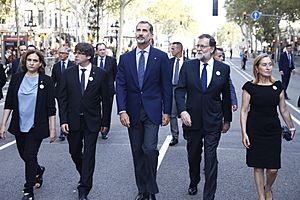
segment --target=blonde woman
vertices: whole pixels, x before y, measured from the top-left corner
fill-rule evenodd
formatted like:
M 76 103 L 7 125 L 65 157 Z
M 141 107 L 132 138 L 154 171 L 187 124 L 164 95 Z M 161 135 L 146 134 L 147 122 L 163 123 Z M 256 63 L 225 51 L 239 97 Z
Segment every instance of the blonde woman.
M 242 132 L 242 141 L 247 150 L 246 157 L 246 162 L 248 166 L 254 168 L 254 178 L 259 198 L 259 200 L 272 200 L 272 186 L 276 179 L 278 170 L 281 168 L 281 143 L 282 139 L 281 134 L 281 126 L 277 111 L 278 105 L 279 107 L 280 114 L 292 133 L 292 139 L 295 134 L 295 128 L 286 104 L 285 102 L 283 86 L 280 81 L 276 81 L 272 76 L 273 62 L 267 54 L 258 55 L 253 62 L 253 70 L 254 80 L 246 82 L 243 87 L 241 112 L 240 115 L 240 121 Z

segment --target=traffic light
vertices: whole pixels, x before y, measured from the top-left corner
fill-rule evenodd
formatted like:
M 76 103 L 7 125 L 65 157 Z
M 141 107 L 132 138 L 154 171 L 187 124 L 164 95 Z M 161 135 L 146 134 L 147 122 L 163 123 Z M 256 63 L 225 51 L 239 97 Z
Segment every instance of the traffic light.
M 246 12 L 243 12 L 243 19 L 246 20 L 247 14 Z

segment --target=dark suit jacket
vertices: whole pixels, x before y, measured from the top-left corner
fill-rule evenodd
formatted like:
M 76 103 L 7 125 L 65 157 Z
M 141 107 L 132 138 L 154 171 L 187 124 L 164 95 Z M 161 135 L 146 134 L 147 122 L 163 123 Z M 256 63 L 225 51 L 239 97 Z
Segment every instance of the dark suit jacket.
M 141 107 L 143 105 L 145 111 L 152 122 L 157 125 L 161 124 L 162 113 L 171 114 L 172 100 L 172 87 L 169 63 L 167 54 L 155 48 L 150 47 L 150 50 L 145 71 L 143 87 L 141 90 L 138 83 L 138 81 L 136 58 L 136 49 L 120 56 L 116 79 L 116 88 L 118 111 L 126 111 L 130 118 L 131 126 L 135 126 L 138 121 L 140 113 Z
M 106 71 L 108 75 L 108 83 L 109 87 L 110 95 L 114 95 L 115 93 L 115 88 L 114 83 L 117 71 L 117 64 L 116 59 L 110 56 L 106 56 L 105 59 L 104 64 L 104 68 Z M 97 66 L 98 66 L 98 56 L 96 56 L 93 60 L 93 64 Z
M 280 55 L 279 66 L 279 71 L 283 71 L 285 73 L 283 74 L 288 74 L 294 69 L 295 69 L 294 63 L 293 59 L 294 61 L 294 57 L 292 53 L 291 56 L 291 60 L 292 58 L 291 67 L 292 65 L 291 69 L 289 66 L 289 62 L 288 57 L 286 52 L 284 52 Z
M 6 83 L 6 79 L 7 81 L 5 71 L 2 64 L 0 62 L 0 90 L 1 88 L 0 93 L 0 101 L 3 97 L 3 94 L 2 89 Z
M 34 127 L 31 132 L 35 135 L 35 137 L 39 139 L 49 137 L 50 134 L 49 129 L 49 116 L 55 116 L 56 112 L 55 103 L 54 90 L 54 86 L 52 81 L 50 77 L 44 74 L 40 73 L 38 86 L 37 99 L 36 105 L 27 105 L 30 106 L 36 106 L 35 113 L 34 123 Z M 4 109 L 9 109 L 13 111 L 11 120 L 10 125 L 8 129 L 9 132 L 15 135 L 20 134 L 19 120 L 20 116 L 19 117 L 18 100 L 18 92 L 23 79 L 25 74 L 23 71 L 22 73 L 18 73 L 13 75 L 10 82 L 7 93 Z
M 179 82 L 175 91 L 175 97 L 178 109 L 178 113 L 181 113 L 182 111 L 186 111 L 190 114 L 192 122 L 190 129 L 200 129 L 202 128 L 206 131 L 211 132 L 217 132 L 221 131 L 223 118 L 224 118 L 224 121 L 231 122 L 232 119 L 231 102 L 229 84 L 229 78 L 230 70 L 229 66 L 225 64 L 218 61 L 214 61 L 212 77 L 211 81 L 206 91 L 203 93 L 201 86 L 200 75 L 200 59 L 193 59 L 185 62 L 182 67 L 180 73 Z
M 61 82 L 61 86 L 58 95 L 60 124 L 69 124 L 70 131 L 78 131 L 80 128 L 80 113 L 82 112 L 84 115 L 88 129 L 92 132 L 99 132 L 101 126 L 109 127 L 110 123 L 110 115 L 108 90 L 107 78 L 107 74 L 104 69 L 101 69 L 93 65 L 90 73 L 89 80 L 84 93 L 82 97 L 81 93 L 79 77 L 79 65 L 66 69 L 62 75 Z M 101 101 L 102 103 L 103 113 L 101 111 Z
M 171 70 L 171 76 L 172 76 L 171 80 L 173 80 L 174 67 L 174 63 L 176 58 L 174 57 L 173 57 L 169 59 L 170 65 L 169 63 Z M 186 58 L 185 56 L 183 59 L 184 62 L 188 60 L 187 56 Z
M 15 73 L 23 71 L 22 69 L 21 71 L 21 63 L 20 58 L 16 58 L 15 61 L 14 59 L 12 63 L 11 74 L 15 74 Z
M 58 93 L 61 79 L 62 72 L 61 69 L 61 61 L 60 61 L 56 63 L 55 63 L 53 67 L 51 77 L 54 83 L 55 87 L 55 93 L 57 97 L 57 91 Z M 68 63 L 67 68 L 77 65 L 74 62 L 69 60 Z

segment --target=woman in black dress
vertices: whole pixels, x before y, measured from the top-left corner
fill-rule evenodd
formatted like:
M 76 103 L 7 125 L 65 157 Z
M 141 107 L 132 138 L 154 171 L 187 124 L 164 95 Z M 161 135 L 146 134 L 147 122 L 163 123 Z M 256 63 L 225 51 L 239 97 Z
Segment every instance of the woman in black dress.
M 294 137 L 295 129 L 285 101 L 283 88 L 280 81 L 275 81 L 272 75 L 273 62 L 267 54 L 258 55 L 253 62 L 253 70 L 254 80 L 246 82 L 243 87 L 242 102 L 240 117 L 240 120 L 242 132 L 242 141 L 247 150 L 246 159 L 247 166 L 254 168 L 254 177 L 257 191 L 259 196 L 259 200 L 272 200 L 272 186 L 276 178 L 278 170 L 281 168 L 281 161 L 280 157 L 281 151 L 281 126 L 277 111 L 278 105 L 279 107 L 280 114 L 292 133 L 292 137 Z

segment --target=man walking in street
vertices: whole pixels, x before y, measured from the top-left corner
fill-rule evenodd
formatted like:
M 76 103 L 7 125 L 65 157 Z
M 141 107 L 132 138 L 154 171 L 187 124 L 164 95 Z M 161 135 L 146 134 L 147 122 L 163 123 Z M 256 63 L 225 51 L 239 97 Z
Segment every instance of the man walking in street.
M 279 71 L 281 75 L 282 82 L 284 89 L 284 91 L 285 99 L 290 100 L 290 99 L 287 94 L 287 90 L 289 83 L 291 75 L 291 74 L 295 74 L 294 57 L 293 59 L 292 49 L 292 45 L 290 44 L 289 43 L 286 47 L 286 51 L 284 52 L 280 55 L 279 66 Z
M 58 94 L 61 130 L 66 134 L 69 145 L 69 152 L 80 176 L 78 187 L 79 200 L 87 200 L 87 197 L 92 187 L 94 169 L 95 167 L 95 160 L 96 144 L 99 132 L 105 132 L 110 123 L 109 103 L 107 78 L 107 74 L 104 69 L 94 66 L 91 64 L 94 54 L 94 49 L 92 45 L 87 43 L 78 43 L 75 48 L 75 62 L 77 66 L 66 69 L 62 75 L 61 82 L 60 91 Z
M 182 43 L 178 42 L 173 42 L 171 45 L 171 53 L 173 57 L 173 58 L 170 59 L 170 65 L 172 73 L 172 77 L 173 93 L 174 95 L 174 91 L 178 83 L 179 75 L 181 67 L 183 63 L 183 62 L 187 60 L 187 58 L 183 56 L 183 47 Z M 176 102 L 175 97 L 173 94 L 172 107 L 171 117 L 170 124 L 171 133 L 172 135 L 172 139 L 169 145 L 172 146 L 176 145 L 178 142 L 179 136 L 178 117 Z
M 61 76 L 65 69 L 76 65 L 76 64 L 68 59 L 69 54 L 66 47 L 62 47 L 58 49 L 58 54 L 60 61 L 59 61 L 53 65 L 51 77 L 55 86 L 55 93 L 56 99 L 57 99 L 61 80 Z M 65 139 L 65 137 L 62 132 L 61 132 L 59 136 L 60 141 L 64 141 Z
M 109 107 L 110 111 L 111 114 L 112 110 L 113 102 L 115 91 L 115 85 L 114 87 L 115 78 L 117 70 L 117 66 L 116 59 L 112 57 L 107 55 L 107 48 L 105 44 L 103 43 L 98 43 L 96 46 L 96 52 L 97 56 L 93 59 L 93 64 L 97 66 L 98 67 L 105 69 L 106 73 L 107 72 L 108 77 L 108 81 L 109 93 L 106 95 L 109 95 L 110 101 L 110 105 Z M 110 127 L 109 125 L 107 132 L 101 132 L 101 135 L 102 139 L 108 139 L 108 134 Z
M 172 104 L 172 88 L 171 75 L 168 58 L 167 54 L 151 46 L 150 42 L 153 37 L 153 27 L 148 21 L 140 21 L 136 26 L 136 34 L 137 48 L 125 54 L 121 55 L 116 78 L 116 92 L 118 111 L 122 125 L 128 128 L 130 142 L 132 151 L 135 173 L 136 182 L 138 190 L 138 194 L 134 200 L 152 199 L 156 199 L 155 194 L 159 192 L 156 180 L 158 157 L 159 152 L 157 148 L 158 140 L 158 133 L 160 124 L 164 126 L 169 123 Z
M 216 43 L 214 38 L 206 33 L 199 36 L 197 47 L 198 59 L 187 61 L 182 66 L 178 84 L 175 90 L 175 97 L 178 109 L 183 123 L 186 128 L 187 134 L 187 145 L 189 168 L 190 184 L 188 190 L 188 195 L 195 195 L 198 191 L 197 187 L 200 181 L 200 166 L 202 150 L 204 145 L 204 157 L 205 181 L 203 195 L 204 200 L 214 200 L 217 184 L 217 172 L 218 166 L 217 153 L 217 149 L 221 135 L 221 132 L 226 133 L 229 129 L 232 118 L 231 104 L 229 84 L 229 79 L 230 69 L 228 65 L 213 59 L 213 54 L 216 47 Z

